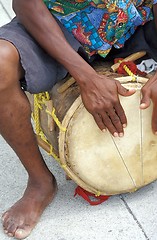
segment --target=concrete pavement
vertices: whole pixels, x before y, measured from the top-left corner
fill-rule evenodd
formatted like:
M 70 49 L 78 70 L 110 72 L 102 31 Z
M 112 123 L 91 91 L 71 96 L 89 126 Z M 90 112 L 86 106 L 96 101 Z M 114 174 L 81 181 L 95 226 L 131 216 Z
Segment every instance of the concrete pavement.
M 39 223 L 31 234 L 27 239 L 30 240 L 111 240 L 157 240 L 157 181 L 145 187 L 134 193 L 119 195 L 111 197 L 108 201 L 100 205 L 93 207 L 89 205 L 84 200 L 79 197 L 74 198 L 73 196 L 76 185 L 73 181 L 66 181 L 64 172 L 58 165 L 58 163 L 49 156 L 42 150 L 41 150 L 48 166 L 57 178 L 59 189 L 58 193 L 54 201 L 46 210 L 41 218 Z M 0 137 L 0 215 L 9 207 L 21 197 L 27 182 L 27 175 L 24 169 L 21 165 L 16 155 L 3 139 L 4 138 Z M 6 23 L 15 15 L 11 9 L 11 0 L 0 0 L 0 26 Z M 8 240 L 9 238 L 3 232 L 1 224 L 0 226 L 0 240 Z

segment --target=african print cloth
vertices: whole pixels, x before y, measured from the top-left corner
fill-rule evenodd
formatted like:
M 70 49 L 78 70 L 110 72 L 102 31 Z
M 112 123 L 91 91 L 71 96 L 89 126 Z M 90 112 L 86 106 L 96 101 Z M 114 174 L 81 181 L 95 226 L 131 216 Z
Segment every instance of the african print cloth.
M 137 27 L 144 24 L 148 21 L 153 19 L 152 9 L 152 5 L 157 3 L 157 0 L 95 0 L 91 1 L 91 0 L 86 1 L 82 0 L 71 0 L 67 1 L 61 0 L 43 0 L 46 5 L 52 14 L 56 16 L 59 20 L 75 37 L 83 46 L 86 52 L 91 56 L 97 53 L 103 57 L 104 57 L 108 54 L 112 47 L 119 48 L 123 47 L 125 42 L 135 31 Z

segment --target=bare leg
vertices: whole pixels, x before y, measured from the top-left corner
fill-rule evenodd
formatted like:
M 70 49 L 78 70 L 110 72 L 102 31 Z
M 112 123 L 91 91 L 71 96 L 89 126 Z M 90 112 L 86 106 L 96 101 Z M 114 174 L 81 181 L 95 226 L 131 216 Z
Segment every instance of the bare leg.
M 19 79 L 21 79 L 23 72 L 22 68 L 19 62 L 19 56 L 14 46 L 10 43 L 0 39 L 0 116 L 0 132 L 8 143 L 16 153 L 27 171 L 29 177 L 27 187 L 22 198 L 5 213 L 3 215 L 2 219 L 5 233 L 18 239 L 22 239 L 28 236 L 36 224 L 43 211 L 52 200 L 56 192 L 56 183 L 55 179 L 46 166 L 39 151 L 33 131 L 30 119 L 31 112 L 29 102 L 20 87 Z

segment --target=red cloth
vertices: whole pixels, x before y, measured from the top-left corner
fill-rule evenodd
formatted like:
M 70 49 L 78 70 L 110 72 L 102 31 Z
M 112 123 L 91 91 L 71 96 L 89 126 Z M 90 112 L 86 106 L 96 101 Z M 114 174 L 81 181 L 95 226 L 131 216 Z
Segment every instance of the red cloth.
M 74 196 L 78 195 L 77 194 L 83 198 L 88 202 L 91 204 L 89 205 L 94 205 L 92 206 L 100 204 L 107 200 L 109 200 L 107 199 L 111 196 L 101 196 L 103 195 L 99 196 L 94 196 L 96 195 L 85 190 L 79 186 L 75 189 L 75 193 Z M 93 197 L 94 199 L 95 200 L 91 200 L 90 197 Z
M 125 62 L 121 62 L 119 68 L 117 69 L 117 73 L 125 75 L 127 75 L 129 74 L 125 71 L 124 66 L 125 65 L 130 69 L 133 74 L 141 76 L 146 76 L 146 73 L 139 70 L 134 62 L 130 61 L 125 61 L 127 62 L 123 61 Z M 122 60 L 124 59 L 121 58 L 117 58 L 113 61 L 116 63 L 117 63 Z

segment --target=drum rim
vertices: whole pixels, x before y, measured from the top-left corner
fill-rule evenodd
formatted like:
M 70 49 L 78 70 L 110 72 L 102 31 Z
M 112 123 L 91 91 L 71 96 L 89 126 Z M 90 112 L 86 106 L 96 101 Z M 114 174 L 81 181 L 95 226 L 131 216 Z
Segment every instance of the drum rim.
M 133 192 L 137 190 L 137 188 L 131 189 L 130 188 L 130 192 L 128 188 L 126 191 L 123 191 L 125 190 L 112 193 L 114 192 L 101 191 L 92 186 L 88 184 L 83 180 L 76 174 L 72 171 L 72 169 L 68 166 L 67 162 L 65 149 L 66 131 L 64 131 L 60 130 L 58 140 L 59 148 L 59 152 L 60 164 L 66 173 L 74 182 L 87 191 L 93 193 L 97 196 L 104 195 L 116 195 L 122 193 L 124 193 Z M 69 109 L 64 117 L 63 121 L 62 122 L 62 126 L 67 129 L 70 122 L 70 120 L 75 113 L 78 108 L 82 105 L 83 105 L 82 100 L 80 95 L 74 102 Z
M 95 194 L 96 195 L 114 195 L 126 192 L 126 194 L 130 190 L 114 192 L 114 194 L 110 192 L 106 192 L 102 191 L 101 192 L 92 186 L 88 184 L 88 185 L 76 174 L 72 171 L 72 170 L 67 164 L 65 150 L 66 131 L 59 130 L 59 134 L 58 138 L 59 152 L 60 164 L 61 166 L 67 174 L 74 182 L 87 191 L 88 191 Z M 75 113 L 78 108 L 82 105 L 83 105 L 82 100 L 80 95 L 73 103 L 69 109 L 68 110 L 63 119 L 62 124 L 63 128 L 67 129 L 67 128 L 69 124 L 70 120 Z M 131 82 L 136 84 L 142 84 L 146 83 L 148 79 L 144 78 L 140 78 L 138 82 L 132 82 L 131 79 L 132 79 L 131 76 L 126 77 L 128 78 L 119 77 L 121 78 L 114 78 L 117 80 L 123 85 L 127 84 Z M 137 190 L 138 189 L 134 189 L 129 192 L 133 192 Z
M 60 129 L 58 142 L 59 144 L 59 151 L 60 163 L 63 168 L 70 178 L 81 187 L 87 191 L 88 191 L 95 194 L 96 195 L 106 195 L 109 193 L 104 192 L 100 192 L 100 191 L 91 186 L 86 184 L 83 180 L 76 175 L 67 164 L 66 160 L 65 147 L 66 131 L 61 131 Z M 70 121 L 69 121 L 72 117 L 78 108 L 82 105 L 83 105 L 82 100 L 80 95 L 74 102 L 69 109 L 64 117 L 63 121 L 62 122 L 62 126 L 65 128 L 67 128 Z

